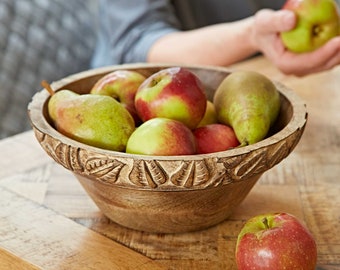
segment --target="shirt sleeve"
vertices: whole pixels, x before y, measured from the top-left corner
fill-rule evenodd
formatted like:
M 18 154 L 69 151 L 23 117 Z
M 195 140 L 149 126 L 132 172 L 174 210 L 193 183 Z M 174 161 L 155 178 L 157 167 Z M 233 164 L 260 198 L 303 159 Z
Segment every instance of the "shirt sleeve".
M 99 20 L 98 39 L 95 52 L 92 61 L 92 66 L 96 67 L 108 65 L 137 62 L 145 62 L 149 49 L 155 41 L 164 35 L 176 31 L 180 28 L 180 24 L 176 16 L 170 1 L 164 0 L 101 0 L 99 9 Z

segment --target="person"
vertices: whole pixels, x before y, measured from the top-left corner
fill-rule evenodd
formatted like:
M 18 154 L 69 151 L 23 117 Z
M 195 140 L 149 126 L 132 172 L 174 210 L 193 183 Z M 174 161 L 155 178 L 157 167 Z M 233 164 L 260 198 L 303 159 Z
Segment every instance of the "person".
M 278 67 L 283 73 L 303 76 L 332 68 L 340 63 L 340 37 L 334 38 L 321 48 L 313 52 L 300 54 L 294 54 L 285 49 L 279 37 L 279 33 L 294 28 L 296 24 L 296 16 L 292 11 L 281 10 L 285 0 L 230 0 L 226 1 L 214 0 L 179 0 L 175 1 L 163 0 L 100 0 L 100 27 L 98 33 L 98 42 L 92 62 L 92 67 L 133 62 L 163 62 L 217 65 L 227 66 L 261 52 L 264 55 Z

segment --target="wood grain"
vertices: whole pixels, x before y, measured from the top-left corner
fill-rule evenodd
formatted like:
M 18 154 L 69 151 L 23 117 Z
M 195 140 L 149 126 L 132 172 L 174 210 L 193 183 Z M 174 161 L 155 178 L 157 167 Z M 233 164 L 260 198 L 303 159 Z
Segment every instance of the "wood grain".
M 0 269 L 5 270 L 21 269 L 22 270 L 38 270 L 41 269 L 37 267 L 17 256 L 13 254 L 9 251 L 2 248 L 0 248 Z
M 124 269 L 164 269 L 159 264 L 140 254 L 100 235 L 40 205 L 34 203 L 3 188 L 0 188 L 0 206 L 1 210 L 0 217 L 1 222 L 0 231 L 1 238 L 0 247 L 13 252 L 15 256 L 23 259 L 23 262 L 19 261 L 17 267 L 22 266 L 28 269 L 38 269 L 23 263 L 25 261 L 29 261 L 42 269 L 120 269 L 124 266 Z M 2 252 L 1 255 L 4 258 L 5 266 L 16 262 L 14 255 Z

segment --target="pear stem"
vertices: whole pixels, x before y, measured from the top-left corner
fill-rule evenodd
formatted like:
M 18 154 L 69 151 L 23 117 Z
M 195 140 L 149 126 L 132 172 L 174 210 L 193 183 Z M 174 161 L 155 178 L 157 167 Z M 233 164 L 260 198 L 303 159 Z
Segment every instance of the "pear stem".
M 49 93 L 51 96 L 54 95 L 55 92 L 54 91 L 51 86 L 47 81 L 43 80 L 42 82 L 41 80 L 41 86 L 45 88 Z
M 269 229 L 269 225 L 267 217 L 264 217 L 262 220 L 263 224 L 264 224 L 266 229 Z

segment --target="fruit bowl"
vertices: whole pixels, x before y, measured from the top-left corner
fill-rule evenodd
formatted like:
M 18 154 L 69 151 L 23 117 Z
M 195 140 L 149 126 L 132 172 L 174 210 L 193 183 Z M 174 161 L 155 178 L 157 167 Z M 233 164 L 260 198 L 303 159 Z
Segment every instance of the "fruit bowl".
M 97 148 L 73 140 L 59 133 L 52 125 L 48 115 L 47 106 L 49 95 L 45 88 L 35 94 L 28 106 L 28 113 L 36 138 L 47 154 L 64 167 L 72 172 L 92 199 L 103 213 L 114 222 L 131 229 L 159 233 L 176 233 L 200 230 L 215 225 L 228 218 L 235 208 L 241 203 L 264 172 L 276 165 L 290 154 L 301 138 L 307 119 L 306 105 L 294 92 L 278 82 L 274 82 L 280 92 L 281 108 L 278 119 L 267 137 L 258 143 L 225 151 L 209 154 L 177 156 L 151 156 L 130 154 Z M 163 64 L 130 64 L 95 69 L 72 75 L 53 83 L 52 87 L 57 91 L 65 88 L 81 94 L 87 93 L 98 79 L 108 73 L 118 69 L 136 70 L 146 76 L 171 66 Z M 215 91 L 220 83 L 231 71 L 221 67 L 214 67 L 182 65 L 197 75 L 204 84 L 208 99 L 212 100 Z

